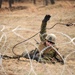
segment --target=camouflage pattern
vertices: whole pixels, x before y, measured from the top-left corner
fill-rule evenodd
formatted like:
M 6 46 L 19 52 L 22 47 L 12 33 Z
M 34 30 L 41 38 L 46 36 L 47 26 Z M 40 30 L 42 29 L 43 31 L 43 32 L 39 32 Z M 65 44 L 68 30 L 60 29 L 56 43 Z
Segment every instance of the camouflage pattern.
M 33 59 L 40 62 L 46 62 L 48 60 L 49 61 L 56 56 L 56 54 L 55 50 L 51 47 L 47 49 L 42 53 L 44 54 L 41 54 L 41 59 L 40 56 L 40 52 L 46 47 L 47 47 L 45 43 L 47 41 L 46 38 L 47 34 L 46 33 L 46 28 L 47 22 L 50 18 L 51 16 L 50 15 L 46 15 L 42 22 L 41 27 L 40 34 L 40 38 L 41 42 L 38 47 L 38 49 L 36 49 L 30 52 L 29 54 L 31 59 Z M 55 45 L 56 44 L 51 45 L 56 48 Z M 27 56 L 28 59 L 28 56 L 29 55 L 25 55 L 25 58 Z
M 46 15 L 43 20 L 41 26 L 40 35 L 40 39 L 41 41 L 45 41 L 46 35 L 47 37 L 46 30 L 47 22 L 50 18 L 51 16 L 50 15 Z
M 43 21 L 42 22 L 40 34 L 40 39 L 41 41 L 45 41 L 46 35 L 47 37 L 46 31 L 46 27 L 47 23 Z
M 51 57 L 52 58 L 56 56 L 56 54 L 55 50 L 51 47 L 47 49 L 43 52 L 43 56 L 44 58 L 47 57 Z M 40 52 L 46 47 L 48 46 L 45 46 L 44 42 L 41 42 L 39 45 L 39 52 Z M 53 47 L 57 48 L 56 47 L 55 44 Z
M 41 43 L 40 43 L 38 48 L 39 50 L 40 53 L 46 46 L 45 43 L 47 41 L 46 38 L 47 37 L 46 30 L 47 22 L 50 18 L 51 16 L 50 15 L 46 15 L 43 20 L 41 26 L 40 37 Z M 56 54 L 55 50 L 51 47 L 49 48 L 48 49 L 44 51 L 42 55 L 43 55 L 43 59 L 49 60 L 54 57 L 56 56 Z M 55 44 L 52 46 L 56 48 L 55 45 Z

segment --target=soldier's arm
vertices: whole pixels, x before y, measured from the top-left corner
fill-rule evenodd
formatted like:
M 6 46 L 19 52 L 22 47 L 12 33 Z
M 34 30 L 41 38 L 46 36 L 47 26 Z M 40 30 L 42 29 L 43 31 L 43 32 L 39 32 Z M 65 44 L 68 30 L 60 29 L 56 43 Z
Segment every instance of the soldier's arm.
M 40 40 L 43 41 L 45 40 L 46 34 L 46 30 L 47 22 L 50 18 L 51 16 L 50 15 L 46 15 L 42 21 L 40 33 Z

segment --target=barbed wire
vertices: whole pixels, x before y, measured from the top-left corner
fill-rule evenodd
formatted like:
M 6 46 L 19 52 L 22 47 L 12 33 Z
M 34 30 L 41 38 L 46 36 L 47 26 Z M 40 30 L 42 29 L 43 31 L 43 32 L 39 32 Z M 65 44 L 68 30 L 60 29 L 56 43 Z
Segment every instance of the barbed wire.
M 18 56 L 14 51 L 14 48 L 18 45 L 29 40 L 34 37 L 38 34 L 40 33 L 40 31 L 38 32 L 32 36 L 28 38 L 27 39 L 22 41 L 18 43 L 13 46 L 12 51 L 14 54 Z M 62 23 L 57 23 L 55 24 L 51 27 L 46 29 L 48 29 L 48 30 L 52 29 L 57 25 L 59 24 L 68 26 L 72 26 L 74 24 L 70 23 L 68 24 Z
M 34 69 L 33 64 L 30 58 L 30 57 L 29 55 L 30 65 L 31 63 L 31 68 L 28 75 L 32 74 L 30 73 L 32 72 L 36 75 L 37 75 L 37 74 Z M 15 53 L 15 55 L 17 55 L 17 56 L 13 57 L 15 56 L 7 56 L 6 54 L 6 56 L 4 55 L 4 58 L 13 59 L 18 59 L 23 56 L 19 55 L 18 57 L 18 55 L 13 51 Z M 34 37 L 38 34 L 39 34 L 39 32 L 37 33 L 31 37 L 21 42 L 16 44 L 13 48 L 13 49 L 14 50 L 15 47 L 20 44 L 24 42 L 28 42 L 26 41 L 30 42 L 27 40 L 29 40 Z M 49 30 L 53 28 L 58 24 L 69 26 L 75 25 L 73 23 L 72 25 L 61 23 L 56 23 L 56 24 L 51 27 L 52 28 L 46 28 Z M 66 65 L 66 61 L 69 56 L 73 53 L 75 52 L 74 50 L 73 52 L 72 52 L 66 56 L 64 60 L 65 62 Z M 74 43 L 75 38 L 70 38 L 70 42 L 74 45 L 75 45 L 75 41 Z M 63 75 L 65 68 L 65 64 L 62 69 L 61 75 Z M 64 36 L 66 36 L 68 39 L 69 36 L 63 33 L 59 32 L 61 34 Z M 27 54 L 29 54 L 27 48 L 25 46 L 25 52 L 26 50 Z M 33 45 L 36 47 L 38 46 Z M 7 75 L 6 72 L 5 75 Z M 3 59 L 3 56 L 1 56 L 2 57 Z M 2 29 L 2 31 L 3 31 L 3 30 Z M 58 33 L 58 32 L 57 31 L 57 33 Z M 33 43 L 32 42 L 32 44 L 33 44 Z

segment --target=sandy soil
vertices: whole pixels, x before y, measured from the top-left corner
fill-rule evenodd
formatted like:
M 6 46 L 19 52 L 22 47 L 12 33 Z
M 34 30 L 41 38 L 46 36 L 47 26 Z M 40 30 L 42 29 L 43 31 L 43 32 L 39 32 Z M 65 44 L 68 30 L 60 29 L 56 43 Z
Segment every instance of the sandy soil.
M 47 28 L 49 28 L 55 24 L 58 23 L 75 23 L 75 3 L 74 1 L 68 2 L 70 1 L 59 1 L 58 3 L 57 1 L 55 5 L 52 5 L 44 6 L 42 2 L 42 5 L 41 2 L 34 5 L 30 3 L 16 3 L 14 4 L 12 9 L 10 10 L 7 3 L 3 3 L 2 9 L 0 9 L 0 42 L 0 53 L 2 54 L 6 54 L 11 56 L 15 54 L 12 53 L 12 49 L 15 44 L 20 42 L 21 41 L 30 37 L 40 31 L 40 28 L 42 20 L 46 14 L 50 14 L 52 16 L 50 20 L 48 23 Z M 0 75 L 75 75 L 75 40 L 72 39 L 75 38 L 75 25 L 68 27 L 67 26 L 58 24 L 58 25 L 53 28 L 54 29 L 48 30 L 47 29 L 47 33 L 52 33 L 56 34 L 57 37 L 56 44 L 59 49 L 59 51 L 63 56 L 64 54 L 64 58 L 66 58 L 66 61 L 64 65 L 62 65 L 59 63 L 54 64 L 48 63 L 45 64 L 36 62 L 37 61 L 32 60 L 32 63 L 30 60 L 21 58 L 21 61 L 19 61 L 14 59 L 10 59 L 2 60 L 2 66 L 0 66 Z M 35 43 L 34 38 L 39 42 L 40 42 L 39 35 L 38 33 L 38 35 L 28 41 L 23 43 L 19 45 L 15 48 L 15 52 L 18 54 L 21 54 L 26 48 L 24 47 L 27 47 L 28 52 L 29 51 L 33 49 L 37 46 L 36 41 Z M 19 28 L 16 30 L 17 26 Z M 70 41 L 74 40 L 73 41 L 73 42 Z M 32 45 L 33 44 L 35 45 Z

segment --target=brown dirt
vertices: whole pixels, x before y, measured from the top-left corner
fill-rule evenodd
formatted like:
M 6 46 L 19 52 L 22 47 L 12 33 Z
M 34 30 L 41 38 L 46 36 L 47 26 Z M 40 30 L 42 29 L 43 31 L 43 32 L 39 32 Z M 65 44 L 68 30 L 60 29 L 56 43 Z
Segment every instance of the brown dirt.
M 66 1 L 57 1 L 55 5 L 51 5 L 45 6 L 42 4 L 41 6 L 41 3 L 37 3 L 37 5 L 35 5 L 28 3 L 19 3 L 21 4 L 16 3 L 14 4 L 12 10 L 8 9 L 8 4 L 4 3 L 2 7 L 2 9 L 0 9 L 0 30 L 2 29 L 2 25 L 6 26 L 5 27 L 5 28 L 1 33 L 0 31 L 0 35 L 1 37 L 3 33 L 5 33 L 7 38 L 6 41 L 5 45 L 4 47 L 3 45 L 5 40 L 5 38 L 4 37 L 0 43 L 0 49 L 1 47 L 0 53 L 4 54 L 13 55 L 12 51 L 11 51 L 13 46 L 17 43 L 25 39 L 30 37 L 36 33 L 40 30 L 40 27 L 42 20 L 46 14 L 50 14 L 52 16 L 50 21 L 48 23 L 47 28 L 49 28 L 55 24 L 56 23 L 60 22 L 67 23 L 72 22 L 70 23 L 75 23 L 75 1 L 70 1 L 72 2 Z M 22 58 L 20 59 L 24 61 L 20 61 L 13 59 L 3 60 L 2 64 L 5 71 L 5 72 L 4 72 L 2 68 L 0 68 L 0 75 L 5 75 L 5 73 L 8 75 L 28 75 L 30 71 L 31 72 L 30 75 L 71 75 L 75 75 L 75 53 L 72 53 L 67 59 L 67 63 L 66 61 L 65 65 L 61 65 L 60 63 L 56 63 L 55 65 L 50 63 L 51 64 L 41 64 L 33 60 L 32 59 L 32 63 L 33 67 L 32 65 L 31 67 L 30 60 L 24 59 Z M 57 38 L 56 45 L 58 46 L 60 54 L 61 53 L 66 58 L 67 55 L 74 51 L 75 47 L 75 45 L 72 44 L 74 43 L 67 44 L 63 44 L 70 41 L 69 39 L 60 33 L 57 32 L 61 32 L 64 33 L 68 35 L 72 38 L 74 38 L 75 36 L 75 27 L 74 25 L 69 27 L 62 25 L 58 24 L 60 25 L 55 26 L 52 30 L 47 30 L 47 33 L 52 33 L 56 34 Z M 15 50 L 18 54 L 23 52 L 24 50 L 25 52 L 25 43 L 23 43 L 16 47 Z M 13 33 L 13 29 L 15 29 L 18 25 L 20 28 L 24 28 L 26 30 L 19 30 L 15 31 L 22 36 L 18 36 Z M 28 52 L 36 47 L 29 44 L 28 48 Z M 39 36 L 39 35 L 35 36 L 37 37 L 34 37 L 36 40 L 37 38 L 40 43 Z M 35 39 L 31 39 L 30 41 L 35 44 L 36 44 L 34 40 Z M 3 46 L 3 49 L 2 47 Z M 62 73 L 63 71 L 63 74 Z

